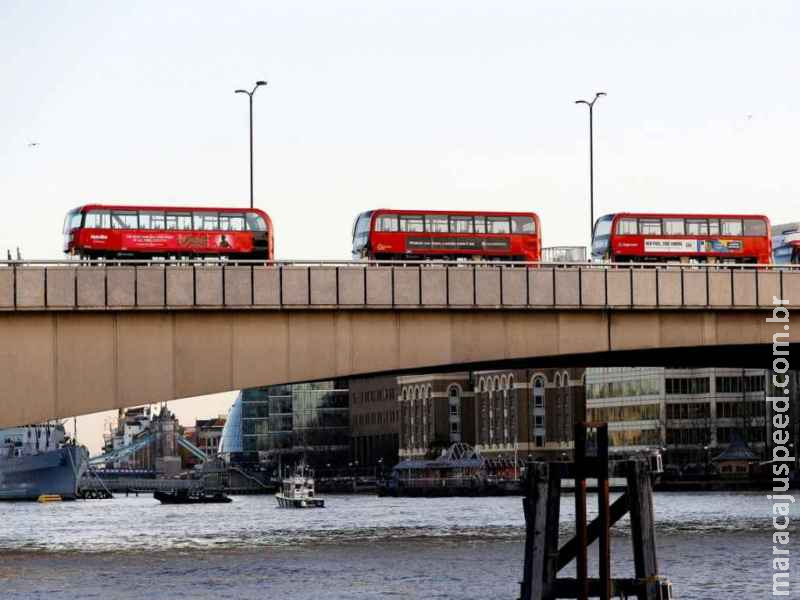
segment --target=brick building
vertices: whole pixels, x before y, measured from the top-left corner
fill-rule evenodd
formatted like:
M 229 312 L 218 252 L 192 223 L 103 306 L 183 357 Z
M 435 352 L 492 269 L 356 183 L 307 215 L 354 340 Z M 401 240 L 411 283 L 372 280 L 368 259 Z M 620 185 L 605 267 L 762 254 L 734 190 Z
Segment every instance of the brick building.
M 585 419 L 584 369 L 574 368 L 557 369 L 553 368 L 539 369 L 530 368 L 487 371 L 478 371 L 473 374 L 475 425 L 471 443 L 485 456 L 508 455 L 514 451 L 522 457 L 559 459 L 564 454 L 569 454 L 573 448 L 574 422 Z
M 442 448 L 448 447 L 453 443 L 463 441 L 471 443 L 470 432 L 474 430 L 474 412 L 472 386 L 470 374 L 465 372 L 446 374 L 432 374 L 397 377 L 400 429 L 400 458 L 420 458 L 438 455 Z
M 488 458 L 508 458 L 515 453 L 521 460 L 527 457 L 560 458 L 572 450 L 574 422 L 585 418 L 584 369 L 550 369 L 516 369 L 408 376 L 398 378 L 400 413 L 400 458 L 415 458 L 436 455 L 440 449 L 456 442 L 466 442 Z

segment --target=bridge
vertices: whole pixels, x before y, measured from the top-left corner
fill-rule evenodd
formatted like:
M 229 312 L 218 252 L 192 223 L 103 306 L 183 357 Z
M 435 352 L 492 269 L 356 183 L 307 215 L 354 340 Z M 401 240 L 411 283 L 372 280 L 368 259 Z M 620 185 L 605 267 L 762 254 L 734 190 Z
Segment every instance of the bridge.
M 571 365 L 630 364 L 769 364 L 776 324 L 765 322 L 775 297 L 786 299 L 789 309 L 800 306 L 800 269 L 759 265 L 636 265 L 485 263 L 234 262 L 228 263 L 13 261 L 0 263 L 0 379 L 5 387 L 0 403 L 0 427 L 249 387 L 377 373 L 483 367 L 525 363 Z M 791 330 L 789 339 L 796 343 L 799 334 Z

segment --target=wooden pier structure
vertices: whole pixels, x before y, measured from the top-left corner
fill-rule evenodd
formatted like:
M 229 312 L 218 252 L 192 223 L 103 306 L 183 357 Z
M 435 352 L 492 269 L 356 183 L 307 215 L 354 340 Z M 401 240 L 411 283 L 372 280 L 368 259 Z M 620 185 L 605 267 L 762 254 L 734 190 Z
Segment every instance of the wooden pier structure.
M 606 423 L 581 422 L 575 425 L 575 462 L 528 462 L 523 503 L 526 525 L 526 535 L 521 600 L 554 600 L 560 598 L 584 600 L 591 598 L 610 599 L 671 600 L 671 583 L 659 575 L 656 551 L 650 463 L 642 458 L 609 463 L 608 446 L 608 427 Z M 635 577 L 624 579 L 611 577 L 610 527 L 628 513 L 630 515 Z M 575 536 L 559 548 L 559 519 L 561 495 L 561 479 L 575 478 Z M 587 478 L 597 479 L 598 518 L 587 524 Z M 609 478 L 611 474 L 627 478 L 627 489 L 613 504 L 609 502 Z M 598 577 L 589 577 L 587 555 L 588 547 L 597 539 L 599 543 Z M 558 578 L 558 571 L 576 559 L 576 578 Z

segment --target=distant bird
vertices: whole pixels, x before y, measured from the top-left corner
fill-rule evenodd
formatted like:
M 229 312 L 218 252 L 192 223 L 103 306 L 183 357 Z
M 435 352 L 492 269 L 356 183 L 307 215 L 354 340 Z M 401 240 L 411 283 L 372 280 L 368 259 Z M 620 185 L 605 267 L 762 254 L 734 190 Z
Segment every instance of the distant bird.
M 40 145 L 38 142 L 30 142 L 29 144 L 28 142 L 28 147 L 36 147 Z

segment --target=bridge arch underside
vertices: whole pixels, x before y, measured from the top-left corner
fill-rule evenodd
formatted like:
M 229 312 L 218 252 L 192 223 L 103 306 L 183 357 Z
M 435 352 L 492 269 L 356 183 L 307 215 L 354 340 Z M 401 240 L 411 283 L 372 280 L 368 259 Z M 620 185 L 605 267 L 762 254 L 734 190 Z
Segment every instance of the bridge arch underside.
M 774 332 L 783 331 L 783 325 L 764 321 L 771 313 L 765 310 L 384 310 L 261 310 L 221 311 L 111 311 L 19 312 L 0 315 L 0 427 L 257 386 L 361 375 L 534 365 L 585 366 L 642 365 L 770 367 Z M 790 332 L 790 342 L 799 342 L 797 332 Z

